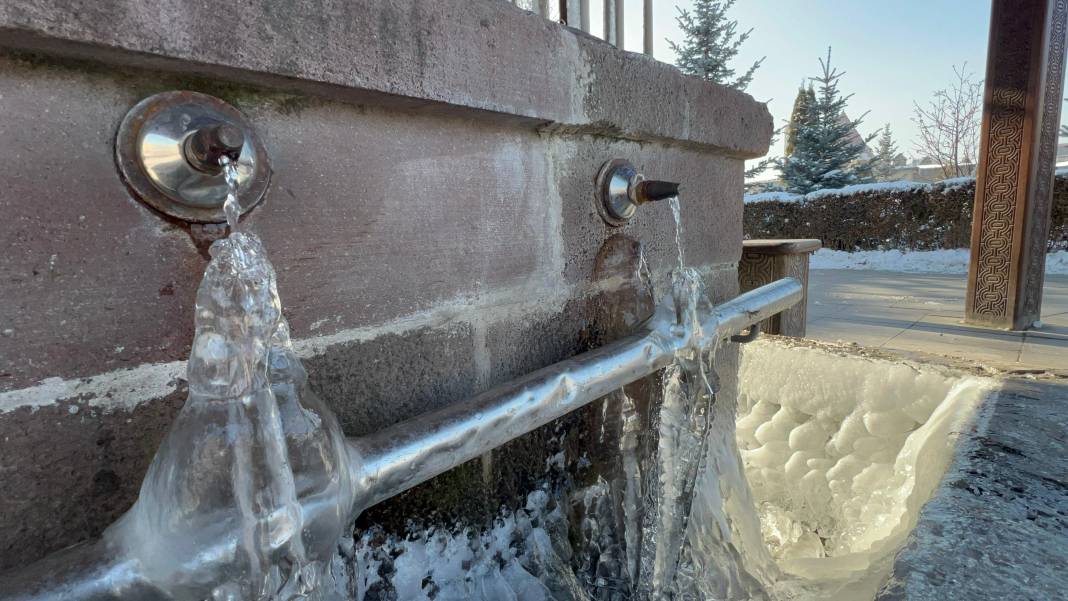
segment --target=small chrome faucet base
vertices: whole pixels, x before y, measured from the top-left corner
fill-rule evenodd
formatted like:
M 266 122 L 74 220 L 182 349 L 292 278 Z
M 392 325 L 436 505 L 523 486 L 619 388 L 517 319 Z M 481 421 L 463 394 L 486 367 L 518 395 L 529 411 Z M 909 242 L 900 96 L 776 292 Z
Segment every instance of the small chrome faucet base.
M 597 178 L 597 210 L 606 223 L 613 226 L 624 226 L 634 215 L 638 207 L 644 204 L 677 196 L 680 188 L 678 183 L 646 179 L 629 161 L 621 159 L 608 160 L 602 167 Z

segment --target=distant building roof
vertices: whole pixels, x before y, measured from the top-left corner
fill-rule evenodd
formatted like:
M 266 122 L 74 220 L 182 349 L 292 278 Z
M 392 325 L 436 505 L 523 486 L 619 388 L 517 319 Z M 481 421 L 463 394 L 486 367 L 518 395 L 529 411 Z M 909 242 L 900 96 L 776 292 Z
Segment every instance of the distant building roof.
M 866 142 L 863 136 L 859 133 L 855 127 L 852 127 L 849 133 L 848 138 L 851 143 L 863 146 L 863 150 L 858 157 L 858 160 L 870 160 L 874 158 L 874 154 Z M 852 120 L 843 111 L 839 118 L 840 122 L 851 124 Z

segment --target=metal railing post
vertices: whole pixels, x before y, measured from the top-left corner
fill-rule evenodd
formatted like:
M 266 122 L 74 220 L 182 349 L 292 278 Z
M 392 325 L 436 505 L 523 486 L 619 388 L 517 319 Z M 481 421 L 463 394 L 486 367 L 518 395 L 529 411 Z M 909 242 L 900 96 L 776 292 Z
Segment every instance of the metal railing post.
M 587 33 L 591 33 L 591 0 L 556 0 L 559 14 L 559 21 L 573 28 L 579 29 Z M 623 32 L 625 24 L 624 11 L 624 0 L 604 0 L 604 39 L 617 47 L 623 48 Z M 645 21 L 648 25 L 645 32 L 645 53 L 652 55 L 652 0 L 643 0 Z M 533 0 L 531 9 L 547 19 L 552 17 L 552 0 Z M 518 6 L 520 0 L 510 0 Z
M 580 28 L 584 31 L 587 31 L 586 27 L 582 26 L 583 20 L 582 10 L 583 4 L 588 4 L 588 2 L 581 2 L 578 0 L 559 0 L 559 8 L 561 17 L 564 23 L 570 27 L 575 28 Z
M 649 56 L 653 56 L 653 0 L 644 0 L 643 11 L 644 42 L 643 47 L 644 53 Z
M 616 38 L 615 45 L 622 50 L 624 47 L 624 0 L 615 0 L 615 24 Z
M 604 0 L 603 21 L 603 33 L 605 41 L 613 45 L 617 45 L 617 37 L 615 13 L 615 0 Z

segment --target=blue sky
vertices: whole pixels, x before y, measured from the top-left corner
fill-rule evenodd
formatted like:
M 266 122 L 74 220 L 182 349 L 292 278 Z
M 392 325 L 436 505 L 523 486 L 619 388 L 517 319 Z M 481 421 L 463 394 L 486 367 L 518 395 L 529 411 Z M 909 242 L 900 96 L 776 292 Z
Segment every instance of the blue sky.
M 952 67 L 965 62 L 979 80 L 984 73 L 990 6 L 987 0 L 738 0 L 731 12 L 741 29 L 753 28 L 753 33 L 741 50 L 735 65 L 740 68 L 763 56 L 767 56 L 747 91 L 760 100 L 767 100 L 778 127 L 787 118 L 799 83 L 819 70 L 818 58 L 825 55 L 828 45 L 833 46 L 833 63 L 846 74 L 839 85 L 843 91 L 854 94 L 847 109 L 852 118 L 869 111 L 860 133 L 872 133 L 889 122 L 900 149 L 910 155 L 917 130 L 911 121 L 913 100 L 925 101 L 935 89 L 948 86 L 953 77 Z M 654 0 L 655 57 L 668 63 L 675 60 L 665 38 L 682 38 L 675 21 L 676 7 L 690 8 L 692 0 Z M 625 0 L 627 28 L 624 38 L 626 49 L 640 51 L 642 42 L 641 0 Z M 595 35 L 600 32 L 601 2 L 593 0 L 592 22 Z M 781 154 L 781 141 L 771 152 Z

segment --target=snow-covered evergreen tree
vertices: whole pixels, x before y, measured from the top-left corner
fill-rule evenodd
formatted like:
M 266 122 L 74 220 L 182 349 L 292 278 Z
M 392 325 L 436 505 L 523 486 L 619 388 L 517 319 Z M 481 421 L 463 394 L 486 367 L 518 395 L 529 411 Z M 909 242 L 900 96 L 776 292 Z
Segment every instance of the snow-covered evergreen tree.
M 811 84 L 807 88 L 802 84 L 799 88 L 792 110 L 790 120 L 786 126 L 786 133 L 784 154 L 787 156 L 792 155 L 796 140 L 796 132 L 797 124 L 805 123 L 811 106 L 815 104 L 815 91 Z
M 752 29 L 739 34 L 737 21 L 729 19 L 726 13 L 737 0 L 695 0 L 692 12 L 679 8 L 679 14 L 676 19 L 685 37 L 681 44 L 668 40 L 670 46 L 677 56 L 676 66 L 684 73 L 743 91 L 751 81 L 756 70 L 764 59 L 754 62 L 744 73 L 736 76 L 736 70 L 729 64 L 738 53 L 740 47 L 750 36 Z
M 875 156 L 872 161 L 872 172 L 876 181 L 890 181 L 894 173 L 894 162 L 898 154 L 898 149 L 896 143 L 894 142 L 889 124 L 886 124 L 883 129 L 878 141 Z
M 850 120 L 844 111 L 851 95 L 842 96 L 838 87 L 839 81 L 844 74 L 831 66 L 831 52 L 829 47 L 826 60 L 820 59 L 822 75 L 812 79 L 816 88 L 815 101 L 806 110 L 806 119 L 795 124 L 793 131 L 793 146 L 791 155 L 781 158 L 778 164 L 787 190 L 798 193 L 806 193 L 820 189 L 830 189 L 871 181 L 871 161 L 860 159 L 866 148 L 866 142 L 874 138 L 858 139 L 854 132 L 864 118 Z

